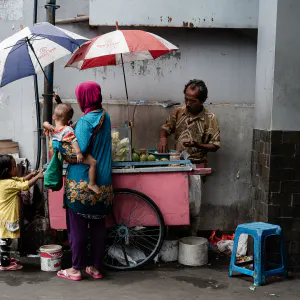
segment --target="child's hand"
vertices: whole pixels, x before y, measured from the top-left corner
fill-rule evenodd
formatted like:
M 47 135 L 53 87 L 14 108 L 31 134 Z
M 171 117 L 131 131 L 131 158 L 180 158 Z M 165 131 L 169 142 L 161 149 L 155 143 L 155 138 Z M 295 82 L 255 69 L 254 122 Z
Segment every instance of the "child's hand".
M 73 129 L 76 127 L 77 122 L 75 122 L 70 125 Z
M 84 161 L 84 157 L 83 157 L 82 153 L 78 153 L 80 154 L 77 154 L 77 163 L 79 164 L 83 162 Z
M 42 169 L 40 170 L 38 170 L 38 175 L 37 175 L 39 179 L 43 179 L 44 178 L 44 174 Z
M 45 131 L 46 129 L 48 132 L 52 132 L 55 131 L 55 127 L 53 125 L 49 124 L 44 124 Z
M 37 174 L 38 176 L 39 170 L 36 170 L 34 171 L 29 174 L 31 177 L 35 177 Z

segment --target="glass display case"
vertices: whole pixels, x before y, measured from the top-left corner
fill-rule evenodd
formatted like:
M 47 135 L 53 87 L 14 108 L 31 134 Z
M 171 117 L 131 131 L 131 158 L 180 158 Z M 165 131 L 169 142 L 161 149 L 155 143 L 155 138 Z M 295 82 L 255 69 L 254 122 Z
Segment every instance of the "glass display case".
M 121 162 L 132 161 L 132 129 L 131 127 L 119 126 L 112 126 L 112 158 L 114 162 Z

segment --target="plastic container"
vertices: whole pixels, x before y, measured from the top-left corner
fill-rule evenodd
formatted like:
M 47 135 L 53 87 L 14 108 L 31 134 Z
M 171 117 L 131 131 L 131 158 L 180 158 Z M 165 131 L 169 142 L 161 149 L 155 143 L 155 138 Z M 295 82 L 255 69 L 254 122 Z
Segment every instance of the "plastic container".
M 62 248 L 60 245 L 45 245 L 40 247 L 41 268 L 42 271 L 57 271 L 61 270 L 61 260 L 63 255 Z
M 179 161 L 180 159 L 180 153 L 176 153 L 178 152 L 174 153 L 170 153 L 170 161 Z
M 179 253 L 178 260 L 180 264 L 188 266 L 202 266 L 207 264 L 208 262 L 208 240 L 204 238 L 200 237 L 185 237 L 187 238 L 182 238 L 179 242 Z
M 159 159 L 165 158 L 169 160 L 170 160 L 170 153 L 176 153 L 176 150 L 169 150 L 169 153 L 158 153 L 158 150 L 156 149 L 148 149 L 148 155 L 154 155 L 156 159 L 157 159 L 161 160 Z
M 173 262 L 178 260 L 179 246 L 179 241 L 177 240 L 165 240 L 163 243 L 163 244 L 159 253 L 159 255 L 160 259 L 164 262 Z

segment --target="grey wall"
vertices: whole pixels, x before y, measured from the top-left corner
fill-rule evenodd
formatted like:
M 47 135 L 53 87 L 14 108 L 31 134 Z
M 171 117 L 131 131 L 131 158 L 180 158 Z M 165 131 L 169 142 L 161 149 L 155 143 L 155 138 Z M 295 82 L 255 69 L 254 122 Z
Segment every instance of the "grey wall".
M 272 118 L 273 94 L 274 76 L 275 54 L 276 33 L 277 11 L 277 1 L 271 0 L 261 0 L 259 10 L 259 26 L 257 48 L 256 84 L 255 101 L 255 128 L 260 129 L 270 129 Z
M 35 160 L 35 136 L 36 128 L 34 114 L 34 99 L 33 78 L 26 78 L 0 89 L 0 139 L 12 139 L 19 142 L 21 156 L 26 157 L 33 163 Z M 0 39 L 1 41 L 17 32 L 22 24 L 24 27 L 32 24 L 33 9 L 32 6 L 33 1 L 29 0 L 15 0 L 3 1 L 0 1 Z
M 272 117 L 272 130 L 300 130 L 300 86 L 299 82 L 300 76 L 300 55 L 300 41 L 298 37 L 300 26 L 299 20 L 300 2 L 296 0 L 278 0 L 277 28 L 276 35 L 275 69 L 274 74 L 274 93 Z
M 112 1 L 98 0 L 92 0 L 90 8 L 91 25 L 115 25 L 116 20 L 121 25 L 130 25 L 139 26 L 142 24 L 148 26 L 181 27 L 222 28 L 257 28 L 258 10 L 259 0 L 184 0 L 166 0 L 162 1 L 158 0 L 133 0 L 129 1 L 117 0 Z M 133 13 L 124 13 L 124 9 L 127 12 L 135 12 Z
M 179 46 L 180 52 L 158 60 L 126 66 L 126 71 L 130 99 L 164 100 L 169 99 L 183 102 L 183 86 L 190 78 L 203 78 L 208 86 L 209 92 L 208 107 L 216 113 L 220 124 L 222 141 L 222 148 L 215 154 L 210 155 L 210 165 L 213 169 L 213 174 L 206 183 L 203 201 L 203 210 L 202 229 L 234 229 L 237 221 L 247 221 L 249 185 L 250 169 L 249 165 L 254 112 L 253 106 L 255 93 L 256 40 L 243 32 L 229 29 L 179 29 L 148 28 L 145 29 L 162 36 Z M 1 121 L 14 123 L 15 139 L 20 142 L 23 155 L 34 161 L 34 111 L 33 104 L 34 98 L 32 79 L 25 79 L 7 87 L 6 95 L 15 100 L 14 106 L 7 107 L 1 116 Z M 79 72 L 74 69 L 63 69 L 68 57 L 55 63 L 55 87 L 63 99 L 75 99 L 74 90 L 77 84 L 86 80 L 94 80 L 101 83 L 105 100 L 125 100 L 125 93 L 121 67 L 101 68 Z M 134 141 L 135 146 L 153 147 L 157 145 L 160 127 L 171 111 L 157 106 L 143 106 L 136 109 Z M 88 1 L 75 2 L 70 0 L 56 1 L 61 7 L 57 12 L 57 19 L 73 17 L 78 13 L 83 14 L 88 13 Z M 112 27 L 91 28 L 86 24 L 64 26 L 65 29 L 76 32 L 87 37 L 93 37 L 99 34 L 113 30 Z M 110 104 L 107 108 L 112 117 L 114 123 L 121 123 L 128 116 L 124 106 Z M 26 10 L 29 17 L 21 21 L 23 25 L 30 25 L 31 8 L 29 0 Z M 12 23 L 5 22 L 5 30 L 1 31 L 3 38 L 10 35 Z M 39 19 L 44 21 L 45 15 L 44 3 L 40 0 Z M 43 78 L 40 74 L 39 79 L 41 94 L 43 89 Z M 2 130 L 3 134 L 9 135 L 6 130 Z

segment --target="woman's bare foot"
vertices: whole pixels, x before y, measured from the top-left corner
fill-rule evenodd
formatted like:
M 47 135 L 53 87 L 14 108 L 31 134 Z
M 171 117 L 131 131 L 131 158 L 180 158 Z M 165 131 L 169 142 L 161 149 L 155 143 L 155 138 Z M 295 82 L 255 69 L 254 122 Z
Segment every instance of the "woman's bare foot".
M 57 272 L 57 276 L 63 278 L 68 279 L 74 281 L 78 281 L 82 280 L 81 272 L 72 268 L 69 269 L 61 270 Z
M 76 276 L 81 277 L 81 272 L 80 270 L 76 270 L 72 268 L 67 269 L 58 271 L 58 273 L 62 274 L 64 270 L 68 275 L 72 276 Z
M 98 269 L 92 266 L 90 266 L 86 268 L 86 273 L 93 277 L 95 279 L 102 279 L 103 276 L 102 275 Z
M 100 194 L 101 190 L 99 186 L 95 184 L 95 185 L 90 184 L 89 183 L 88 188 L 94 192 L 94 193 L 99 194 Z

